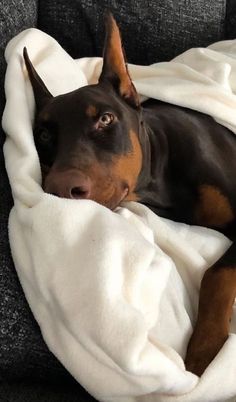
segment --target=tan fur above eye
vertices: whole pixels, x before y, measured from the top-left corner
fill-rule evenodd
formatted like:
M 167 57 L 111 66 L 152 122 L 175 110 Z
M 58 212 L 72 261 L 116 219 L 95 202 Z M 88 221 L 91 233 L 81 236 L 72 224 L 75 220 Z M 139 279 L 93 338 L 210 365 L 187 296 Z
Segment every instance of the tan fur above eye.
M 86 115 L 90 117 L 96 117 L 98 113 L 98 111 L 96 107 L 97 106 L 91 105 L 89 105 L 86 110 Z

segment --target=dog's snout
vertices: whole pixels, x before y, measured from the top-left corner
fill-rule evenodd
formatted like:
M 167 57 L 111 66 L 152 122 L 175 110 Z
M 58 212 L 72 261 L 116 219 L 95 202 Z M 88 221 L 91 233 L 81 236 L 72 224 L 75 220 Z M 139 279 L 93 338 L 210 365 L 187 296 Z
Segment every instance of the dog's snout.
M 90 193 L 90 189 L 88 183 L 84 183 L 79 186 L 75 187 L 73 187 L 70 191 L 71 198 L 78 199 L 85 198 L 85 199 L 89 198 Z
M 43 187 L 45 192 L 55 195 L 59 197 L 73 199 L 89 199 L 91 195 L 91 187 L 92 187 L 90 178 L 82 173 L 75 171 L 70 171 L 62 172 L 53 170 L 46 176 Z

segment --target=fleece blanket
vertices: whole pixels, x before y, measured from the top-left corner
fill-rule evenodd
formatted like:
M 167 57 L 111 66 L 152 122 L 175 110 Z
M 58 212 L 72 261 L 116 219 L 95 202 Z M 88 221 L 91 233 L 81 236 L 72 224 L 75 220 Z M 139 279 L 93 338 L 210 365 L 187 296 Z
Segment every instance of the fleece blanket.
M 34 114 L 34 99 L 22 58 L 22 50 L 25 45 L 35 67 L 51 92 L 55 95 L 67 92 L 84 85 L 96 82 L 101 70 L 102 60 L 98 58 L 87 58 L 75 61 L 64 51 L 56 41 L 39 30 L 31 29 L 21 33 L 9 43 L 6 50 L 7 70 L 5 85 L 7 101 L 3 118 L 3 126 L 7 136 L 4 148 L 6 164 L 15 203 L 9 218 L 9 232 L 11 248 L 17 272 L 27 299 L 49 348 L 77 380 L 99 401 L 114 402 L 211 402 L 236 400 L 236 312 L 233 316 L 230 335 L 222 349 L 200 378 L 185 370 L 184 359 L 187 344 L 196 319 L 199 288 L 204 271 L 221 256 L 230 245 L 229 240 L 217 232 L 198 227 L 192 227 L 162 219 L 143 206 L 136 203 L 122 204 L 114 213 L 93 201 L 60 199 L 44 193 L 41 187 L 41 175 L 39 162 L 32 135 L 32 125 Z M 171 62 L 145 66 L 129 66 L 136 87 L 143 98 L 152 97 L 205 112 L 236 133 L 236 41 L 228 41 L 215 44 L 206 49 L 193 49 L 181 55 Z

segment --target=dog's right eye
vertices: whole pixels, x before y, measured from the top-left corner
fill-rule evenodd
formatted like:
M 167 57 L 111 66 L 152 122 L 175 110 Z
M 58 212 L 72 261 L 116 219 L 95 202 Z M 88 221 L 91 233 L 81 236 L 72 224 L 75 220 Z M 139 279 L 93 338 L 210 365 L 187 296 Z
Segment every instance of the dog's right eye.
M 34 138 L 36 149 L 38 153 L 41 165 L 42 164 L 43 164 L 47 166 L 52 166 L 53 163 L 55 159 L 55 157 L 57 150 L 57 138 L 55 133 L 52 128 L 48 129 L 45 127 L 39 127 L 34 130 Z
M 44 129 L 40 131 L 38 135 L 38 140 L 39 140 L 41 144 L 45 144 L 45 145 L 49 143 L 52 139 L 52 134 L 46 129 Z
M 97 130 L 102 130 L 108 126 L 115 121 L 115 116 L 111 113 L 109 112 L 105 112 L 107 113 L 102 114 L 99 118 L 95 126 Z

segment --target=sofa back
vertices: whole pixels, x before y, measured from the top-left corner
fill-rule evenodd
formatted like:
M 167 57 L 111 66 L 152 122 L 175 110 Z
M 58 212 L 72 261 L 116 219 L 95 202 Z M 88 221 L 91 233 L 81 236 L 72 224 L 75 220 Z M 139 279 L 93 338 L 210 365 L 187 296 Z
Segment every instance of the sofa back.
M 137 0 L 127 0 L 123 1 L 113 0 L 50 0 L 41 0 L 40 4 L 38 24 L 41 29 L 54 36 L 73 57 L 94 56 L 101 56 L 104 38 L 104 16 L 107 10 L 113 13 L 121 29 L 127 60 L 132 63 L 141 64 L 149 64 L 159 61 L 167 61 L 184 51 L 192 47 L 207 46 L 213 42 L 223 39 L 225 34 L 225 24 L 226 0 Z

